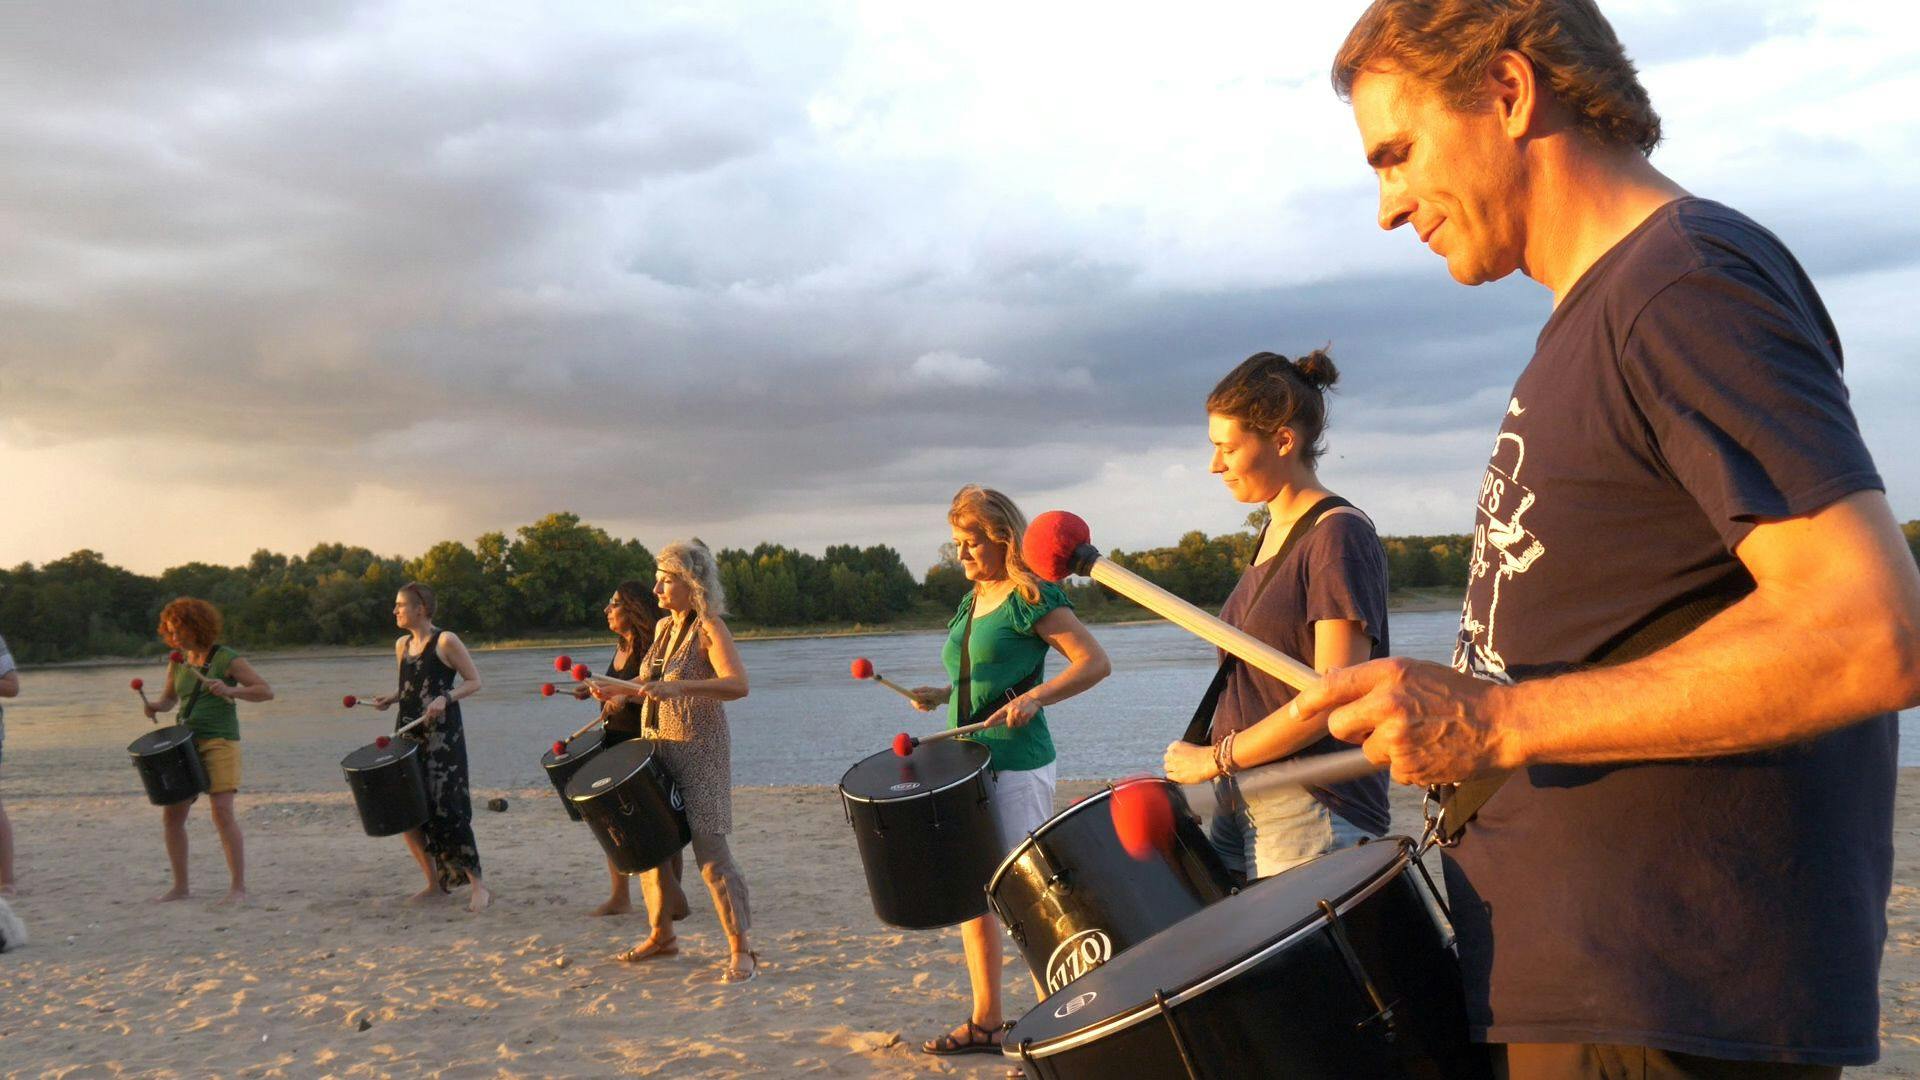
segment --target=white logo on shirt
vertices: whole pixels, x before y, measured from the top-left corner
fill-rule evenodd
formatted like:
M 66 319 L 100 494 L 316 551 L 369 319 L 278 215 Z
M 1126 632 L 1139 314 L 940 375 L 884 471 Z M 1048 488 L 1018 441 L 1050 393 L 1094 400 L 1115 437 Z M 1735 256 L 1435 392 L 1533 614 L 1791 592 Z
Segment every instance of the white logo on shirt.
M 1498 436 L 1479 494 L 1473 549 L 1469 572 L 1469 589 L 1453 659 L 1455 669 L 1481 677 L 1507 682 L 1506 663 L 1498 651 L 1495 634 L 1503 584 L 1522 575 L 1545 553 L 1544 544 L 1524 526 L 1523 517 L 1538 499 L 1536 493 L 1520 482 L 1525 456 L 1525 438 L 1505 430 Z M 1485 589 L 1485 611 L 1475 610 L 1480 579 L 1492 575 Z M 1509 402 L 1508 415 L 1517 418 L 1525 411 L 1516 397 Z

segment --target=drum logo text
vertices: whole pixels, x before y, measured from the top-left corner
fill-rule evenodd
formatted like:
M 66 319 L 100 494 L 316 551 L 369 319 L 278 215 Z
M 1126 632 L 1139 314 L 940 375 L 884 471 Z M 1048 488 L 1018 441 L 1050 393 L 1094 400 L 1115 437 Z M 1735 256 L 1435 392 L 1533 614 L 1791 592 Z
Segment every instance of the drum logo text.
M 681 792 L 676 783 L 671 786 L 669 793 L 669 802 L 672 809 L 676 811 L 684 810 L 684 802 Z
M 1097 997 L 1097 991 L 1088 991 L 1070 1000 L 1054 1011 L 1054 1016 L 1059 1019 L 1063 1019 L 1075 1013 L 1094 1001 Z
M 915 790 L 922 786 L 920 782 L 912 781 L 900 782 L 890 786 L 889 790 L 897 792 Z
M 1052 993 L 1109 960 L 1112 955 L 1111 939 L 1100 929 L 1081 931 L 1068 938 L 1055 948 L 1047 963 L 1047 991 Z

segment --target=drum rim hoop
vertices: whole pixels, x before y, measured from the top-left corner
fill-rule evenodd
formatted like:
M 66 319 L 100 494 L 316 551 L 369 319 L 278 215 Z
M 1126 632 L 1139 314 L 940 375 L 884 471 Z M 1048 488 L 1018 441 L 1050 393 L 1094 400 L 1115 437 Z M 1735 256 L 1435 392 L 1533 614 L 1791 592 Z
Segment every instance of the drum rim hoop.
M 941 787 L 890 798 L 876 798 L 855 794 L 846 789 L 845 782 L 852 771 L 875 755 L 870 755 L 868 759 L 863 759 L 848 770 L 836 786 L 844 800 L 872 805 L 905 803 L 939 794 L 975 780 L 984 772 L 991 771 L 991 757 L 981 763 L 975 770 Z
M 1326 924 L 1324 914 L 1316 913 L 1303 926 L 1225 968 L 1166 997 L 1166 1004 L 1169 1009 L 1195 999 L 1324 928 Z M 1076 1030 L 1042 1043 L 1035 1043 L 1024 1052 L 1034 1057 L 1043 1057 L 1065 1052 L 1148 1021 L 1158 1014 L 1160 1007 L 1155 1001 L 1140 1003 L 1093 1026 Z M 1412 858 L 1407 838 L 1397 838 L 1399 853 L 1387 869 L 1335 906 L 1335 916 L 1344 915 L 1385 887 L 1408 869 Z M 1018 1058 L 1022 1051 L 1008 1040 L 1004 1056 Z M 1036 1011 L 1055 995 L 1035 1006 Z
M 357 766 L 349 764 L 348 759 L 363 750 L 375 748 L 375 744 L 369 743 L 350 752 L 340 763 L 343 771 L 350 773 L 370 771 L 392 765 L 392 761 L 376 763 L 372 765 Z M 392 740 L 383 750 L 394 750 L 400 747 L 399 755 L 392 760 L 397 761 L 406 756 L 418 753 L 421 745 L 408 738 L 401 738 Z
M 541 765 L 544 769 L 563 763 L 560 759 L 552 757 L 552 751 L 550 747 L 543 751 L 540 761 Z M 584 738 L 589 734 L 596 734 L 600 736 L 602 741 L 597 746 L 604 749 L 612 749 L 604 744 L 604 730 L 597 728 L 591 732 L 583 733 L 577 738 Z M 571 754 L 568 760 L 572 760 Z
M 1062 821 L 1085 807 L 1110 799 L 1121 784 L 1143 783 L 1158 784 L 1172 789 L 1171 794 L 1184 802 L 1184 793 L 1180 791 L 1181 786 L 1166 778 L 1149 776 L 1129 778 L 1104 784 L 1099 790 L 1091 793 L 1050 817 L 1011 850 L 991 876 L 986 886 L 988 893 L 993 894 L 1004 873 L 1027 847 Z
M 638 774 L 647 771 L 648 764 L 659 757 L 658 746 L 653 740 L 630 739 L 606 748 L 602 755 L 596 755 L 593 760 L 627 746 L 637 744 L 646 746 L 649 752 L 637 762 L 632 771 L 613 780 L 604 789 L 586 791 L 577 796 L 570 791 L 562 791 L 562 798 L 569 802 L 584 801 L 602 797 L 615 787 L 624 784 Z M 568 778 L 566 787 L 571 789 L 576 782 L 583 779 L 581 775 L 587 766 L 581 768 Z M 659 768 L 665 773 L 664 761 Z
M 189 745 L 199 736 L 190 728 L 182 724 L 172 724 L 143 733 L 131 742 L 128 747 L 129 754 L 136 758 L 151 756 L 156 752 L 165 752 L 179 749 L 182 745 Z M 133 746 L 144 740 L 177 730 L 185 734 L 170 736 L 176 740 L 147 753 L 135 751 Z

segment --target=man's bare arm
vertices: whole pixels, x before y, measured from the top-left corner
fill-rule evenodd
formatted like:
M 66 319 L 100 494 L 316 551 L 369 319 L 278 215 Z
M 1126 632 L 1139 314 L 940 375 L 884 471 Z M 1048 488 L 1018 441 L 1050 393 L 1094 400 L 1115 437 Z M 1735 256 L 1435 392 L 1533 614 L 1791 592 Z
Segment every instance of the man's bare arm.
M 1809 515 L 1758 525 L 1735 552 L 1756 580 L 1756 590 L 1681 640 L 1640 661 L 1507 686 L 1485 683 L 1434 665 L 1393 659 L 1338 671 L 1298 699 L 1302 712 L 1325 711 L 1334 734 L 1363 743 L 1373 761 L 1391 763 L 1396 780 L 1439 783 L 1499 769 L 1546 763 L 1588 764 L 1709 757 L 1776 747 L 1821 735 L 1873 715 L 1920 704 L 1920 573 L 1882 494 L 1862 491 Z

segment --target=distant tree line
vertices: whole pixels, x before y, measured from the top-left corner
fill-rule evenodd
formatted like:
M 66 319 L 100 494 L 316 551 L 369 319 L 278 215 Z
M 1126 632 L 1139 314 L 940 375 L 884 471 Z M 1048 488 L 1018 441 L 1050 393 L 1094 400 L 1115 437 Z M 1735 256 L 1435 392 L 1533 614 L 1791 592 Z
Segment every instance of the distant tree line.
M 0 632 L 23 663 L 88 657 L 150 655 L 160 650 L 154 629 L 161 606 L 181 594 L 209 599 L 224 612 L 227 640 L 252 648 L 383 643 L 394 636 L 391 603 L 400 584 L 421 579 L 437 591 L 440 621 L 481 642 L 540 635 L 595 632 L 604 626 L 601 607 L 619 580 L 652 578 L 655 556 L 635 539 L 619 540 L 570 513 L 555 513 L 507 534 L 489 531 L 470 544 L 444 540 L 414 559 L 380 556 L 363 547 L 321 543 L 303 556 L 257 551 L 245 565 L 231 567 L 193 562 L 147 577 L 110 564 L 97 552 L 84 549 L 43 565 L 0 569 Z M 915 616 L 924 623 L 942 621 L 969 587 L 949 545 L 917 581 L 892 547 L 836 545 L 817 556 L 773 543 L 751 549 L 724 549 L 717 554 L 734 621 L 744 627 L 880 626 Z M 1115 561 L 1199 605 L 1216 609 L 1227 597 L 1252 554 L 1252 528 L 1216 536 L 1190 531 L 1170 547 L 1108 553 Z M 1392 588 L 1464 589 L 1467 580 L 1471 536 L 1383 537 Z M 1069 585 L 1074 602 L 1090 619 L 1123 617 L 1133 605 L 1098 585 Z M 1902 526 L 1916 560 L 1920 560 L 1920 520 Z
M 437 593 L 437 621 L 480 641 L 603 629 L 603 604 L 622 579 L 653 580 L 655 556 L 637 540 L 618 540 L 572 513 L 555 513 L 514 531 L 484 533 L 471 544 L 443 540 L 412 560 L 378 555 L 363 547 L 321 543 L 302 557 L 259 550 L 241 567 L 192 562 L 148 577 L 111 565 L 97 551 L 81 550 L 47 564 L 0 570 L 0 631 L 22 663 L 99 656 L 152 654 L 161 648 L 154 630 L 161 607 L 179 595 L 201 596 L 222 609 L 226 639 L 253 648 L 380 643 L 396 634 L 391 612 L 395 591 L 411 579 L 425 582 Z M 923 589 L 891 547 L 838 545 L 818 556 L 764 543 L 751 551 L 728 549 L 716 553 L 734 617 L 745 626 L 784 626 L 890 622 L 923 601 Z

